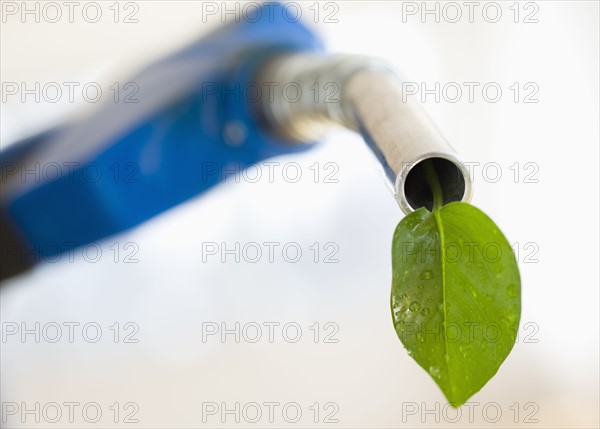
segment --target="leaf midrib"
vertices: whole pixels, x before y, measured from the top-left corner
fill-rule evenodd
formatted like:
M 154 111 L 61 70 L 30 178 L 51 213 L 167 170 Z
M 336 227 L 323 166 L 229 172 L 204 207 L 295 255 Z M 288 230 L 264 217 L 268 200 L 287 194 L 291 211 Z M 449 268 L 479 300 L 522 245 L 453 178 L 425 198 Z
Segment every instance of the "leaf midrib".
M 434 217 L 439 236 L 440 253 L 441 259 L 442 293 L 443 325 L 442 333 L 444 338 L 444 354 L 448 356 L 448 360 L 442 356 L 442 359 L 446 368 L 450 385 L 453 385 L 451 378 L 451 375 L 449 361 L 449 351 L 447 337 L 445 332 L 445 328 L 447 316 L 446 303 L 446 278 L 445 261 L 444 236 L 444 230 L 439 209 L 434 209 L 433 212 Z

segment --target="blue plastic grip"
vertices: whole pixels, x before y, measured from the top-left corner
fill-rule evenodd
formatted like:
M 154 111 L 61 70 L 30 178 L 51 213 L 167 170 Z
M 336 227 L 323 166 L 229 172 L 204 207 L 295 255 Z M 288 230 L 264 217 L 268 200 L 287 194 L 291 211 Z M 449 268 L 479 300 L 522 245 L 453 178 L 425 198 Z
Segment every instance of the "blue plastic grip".
M 139 83 L 139 104 L 108 103 L 102 111 L 85 122 L 61 128 L 47 138 L 37 138 L 24 143 L 34 160 L 42 165 L 53 162 L 63 166 L 60 177 L 49 180 L 34 174 L 21 175 L 2 201 L 2 209 L 17 227 L 31 254 L 46 258 L 130 228 L 222 182 L 223 177 L 235 170 L 232 166 L 243 168 L 273 156 L 303 150 L 307 145 L 295 146 L 276 140 L 257 124 L 255 115 L 256 93 L 250 101 L 240 89 L 248 88 L 258 69 L 268 58 L 283 51 L 322 51 L 320 40 L 301 23 L 289 21 L 277 2 L 262 5 L 255 22 L 242 21 L 227 24 L 188 47 L 147 68 L 131 81 Z M 19 143 L 1 154 L 3 169 L 15 161 Z M 233 145 L 226 137 L 228 126 L 243 137 Z M 100 141 L 88 146 L 88 140 L 98 139 L 99 130 L 107 135 Z

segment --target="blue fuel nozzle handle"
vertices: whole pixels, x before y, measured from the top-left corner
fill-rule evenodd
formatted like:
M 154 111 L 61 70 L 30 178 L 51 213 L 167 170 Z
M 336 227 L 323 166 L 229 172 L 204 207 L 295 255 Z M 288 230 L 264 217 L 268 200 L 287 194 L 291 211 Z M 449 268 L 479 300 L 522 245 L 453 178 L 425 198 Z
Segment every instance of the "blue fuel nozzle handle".
M 52 131 L 15 144 L 1 152 L 2 188 L 0 207 L 4 237 L 18 238 L 17 246 L 30 262 L 44 259 L 130 228 L 212 187 L 237 170 L 277 155 L 304 150 L 311 145 L 295 145 L 278 140 L 258 123 L 255 110 L 260 92 L 269 89 L 257 86 L 253 80 L 261 67 L 273 56 L 289 51 L 321 51 L 321 41 L 301 23 L 289 20 L 278 3 L 266 3 L 259 8 L 252 22 L 244 20 L 227 24 L 182 50 L 148 67 L 130 80 L 137 92 L 130 103 L 106 101 L 90 116 Z M 17 252 L 13 242 L 2 238 L 2 259 Z

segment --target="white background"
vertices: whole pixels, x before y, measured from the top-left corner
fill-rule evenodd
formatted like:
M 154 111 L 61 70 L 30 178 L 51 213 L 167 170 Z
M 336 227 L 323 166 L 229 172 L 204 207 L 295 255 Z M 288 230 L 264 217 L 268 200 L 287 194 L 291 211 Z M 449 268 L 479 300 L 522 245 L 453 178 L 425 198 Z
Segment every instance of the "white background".
M 437 22 L 430 15 L 423 24 L 419 14 L 403 18 L 401 2 L 337 2 L 336 23 L 313 24 L 332 52 L 365 53 L 386 58 L 416 82 L 498 82 L 504 91 L 499 103 L 486 102 L 477 91 L 475 103 L 426 100 L 425 106 L 456 150 L 468 161 L 500 164 L 503 176 L 495 183 L 485 179 L 480 168 L 475 172 L 473 203 L 493 217 L 512 243 L 519 243 L 523 309 L 521 337 L 499 372 L 471 401 L 478 403 L 471 420 L 466 409 L 456 424 L 449 421 L 455 414 L 445 408 L 445 399 L 428 375 L 408 356 L 394 333 L 389 310 L 391 275 L 390 247 L 393 230 L 403 216 L 361 138 L 349 132 L 335 132 L 319 147 L 303 155 L 276 160 L 301 164 L 304 177 L 296 184 L 276 175 L 274 183 L 233 180 L 129 232 L 105 241 L 102 261 L 92 265 L 77 254 L 74 262 L 49 263 L 3 285 L 1 292 L 2 323 L 96 322 L 104 331 L 99 343 L 87 343 L 77 329 L 74 343 L 21 341 L 15 336 L 1 344 L 2 402 L 25 402 L 29 407 L 50 402 L 99 402 L 104 414 L 99 428 L 113 425 L 110 404 L 137 402 L 139 423 L 127 427 L 221 427 L 219 415 L 202 422 L 202 403 L 297 402 L 302 407 L 303 419 L 292 427 L 314 426 L 311 403 L 337 403 L 337 424 L 318 424 L 328 427 L 599 427 L 598 194 L 598 2 L 537 2 L 539 23 L 515 23 L 511 2 L 500 2 L 504 17 L 494 25 L 486 21 L 478 8 L 471 24 L 465 15 L 459 23 Z M 2 23 L 1 81 L 41 82 L 69 80 L 111 82 L 219 25 L 219 15 L 202 24 L 201 2 L 139 2 L 138 24 L 112 23 L 109 18 L 92 25 L 79 18 L 75 23 L 23 23 L 13 17 Z M 14 98 L 2 104 L 2 145 L 90 106 L 85 103 L 23 103 Z M 288 263 L 277 252 L 275 263 L 223 262 L 216 256 L 202 262 L 202 243 L 269 242 L 298 242 L 306 253 L 297 264 Z M 202 323 L 296 322 L 304 329 L 299 343 L 288 343 L 276 329 L 273 344 L 264 339 L 255 344 L 229 339 L 223 345 L 216 336 L 202 343 Z M 309 245 L 334 241 L 339 247 L 338 264 L 314 263 Z M 136 242 L 138 264 L 113 263 L 109 245 Z M 310 165 L 337 162 L 339 183 L 314 183 Z M 111 324 L 136 323 L 138 344 L 113 343 Z M 513 102 L 512 83 L 536 82 L 538 103 Z M 310 325 L 336 323 L 338 343 L 314 342 Z M 492 424 L 482 409 L 493 401 L 502 409 L 501 421 Z M 523 167 L 528 161 L 537 164 L 536 183 L 524 183 Z M 279 410 L 272 425 L 263 417 L 257 427 L 287 427 Z M 518 161 L 522 173 L 516 184 L 510 167 Z M 238 425 L 230 415 L 226 424 L 237 427 L 253 426 L 242 419 Z M 418 407 L 417 415 L 402 414 L 410 402 Z M 537 245 L 536 263 L 523 263 Z M 79 411 L 72 427 L 87 426 Z M 68 427 L 68 423 L 49 424 L 42 421 L 38 427 Z M 310 21 L 314 16 L 306 2 L 303 15 Z M 523 422 L 531 411 L 538 423 Z M 423 408 L 436 409 L 440 412 L 422 415 Z M 19 426 L 13 416 L 4 427 Z M 521 411 L 515 420 L 514 402 Z

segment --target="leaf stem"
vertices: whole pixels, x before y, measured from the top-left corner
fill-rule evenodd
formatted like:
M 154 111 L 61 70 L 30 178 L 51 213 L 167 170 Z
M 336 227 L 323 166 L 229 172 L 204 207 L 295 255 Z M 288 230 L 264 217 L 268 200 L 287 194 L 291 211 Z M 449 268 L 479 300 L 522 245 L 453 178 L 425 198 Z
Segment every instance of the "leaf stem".
M 433 197 L 433 205 L 432 212 L 436 212 L 442 207 L 443 203 L 443 194 L 441 186 L 438 175 L 435 170 L 435 168 L 432 160 L 424 160 L 423 163 L 423 167 L 425 171 L 426 177 L 431 189 Z

